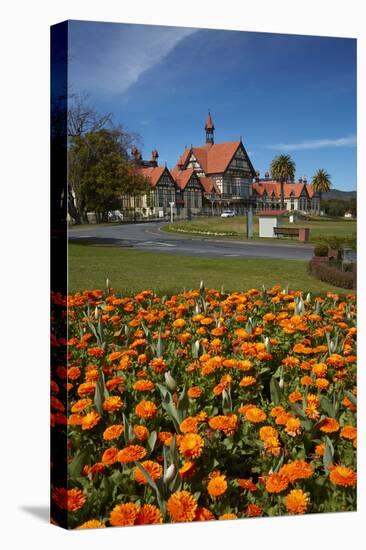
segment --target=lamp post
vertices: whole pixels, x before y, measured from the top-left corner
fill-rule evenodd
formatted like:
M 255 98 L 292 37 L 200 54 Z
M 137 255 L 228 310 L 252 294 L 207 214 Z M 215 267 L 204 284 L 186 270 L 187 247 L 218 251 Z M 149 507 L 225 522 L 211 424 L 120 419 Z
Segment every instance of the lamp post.
M 170 208 L 170 218 L 171 218 L 170 222 L 173 223 L 173 208 L 175 204 L 175 202 L 169 202 Z

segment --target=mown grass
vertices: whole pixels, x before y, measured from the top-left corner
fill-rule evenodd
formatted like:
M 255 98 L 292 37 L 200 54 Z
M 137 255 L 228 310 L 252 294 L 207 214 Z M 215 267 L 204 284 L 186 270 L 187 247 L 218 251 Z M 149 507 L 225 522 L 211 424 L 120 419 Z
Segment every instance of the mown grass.
M 184 232 L 196 234 L 200 232 L 221 233 L 220 237 L 224 237 L 227 232 L 227 238 L 246 239 L 246 219 L 243 215 L 232 218 L 222 218 L 218 217 L 208 218 L 199 218 L 192 220 L 178 221 L 172 224 L 168 224 L 162 228 L 163 231 L 174 232 L 184 231 Z M 282 223 L 284 227 L 299 227 L 310 228 L 310 241 L 314 242 L 321 238 L 333 236 L 340 237 L 349 237 L 356 232 L 356 221 L 344 219 L 318 218 L 307 221 L 301 220 L 291 224 L 287 221 Z M 254 232 L 254 238 L 258 238 L 259 228 L 259 224 L 258 217 L 254 216 L 253 230 Z M 298 243 L 297 239 L 285 238 L 270 240 L 274 243 L 279 240 L 288 242 L 293 240 Z
M 314 293 L 323 293 L 327 291 L 337 291 L 344 294 L 348 292 L 317 280 L 307 272 L 307 261 L 262 259 L 215 259 L 173 255 L 168 253 L 159 253 L 81 244 L 69 243 L 69 292 L 88 289 L 105 288 L 105 280 L 109 278 L 111 286 L 126 294 L 135 293 L 144 289 L 151 289 L 159 293 L 167 294 L 197 287 L 202 279 L 207 287 L 219 289 L 223 286 L 225 290 L 229 291 L 259 288 L 263 285 L 269 288 L 276 284 Z

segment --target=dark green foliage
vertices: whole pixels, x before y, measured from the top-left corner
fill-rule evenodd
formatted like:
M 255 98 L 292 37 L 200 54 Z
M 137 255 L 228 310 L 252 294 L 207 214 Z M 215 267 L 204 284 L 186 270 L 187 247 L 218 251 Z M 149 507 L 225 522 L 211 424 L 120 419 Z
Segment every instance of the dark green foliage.
M 342 271 L 333 265 L 329 263 L 324 263 L 316 261 L 315 262 L 313 258 L 310 262 L 309 267 L 311 273 L 320 280 L 342 288 L 351 289 L 355 289 L 356 284 L 356 280 L 355 271 L 349 272 Z

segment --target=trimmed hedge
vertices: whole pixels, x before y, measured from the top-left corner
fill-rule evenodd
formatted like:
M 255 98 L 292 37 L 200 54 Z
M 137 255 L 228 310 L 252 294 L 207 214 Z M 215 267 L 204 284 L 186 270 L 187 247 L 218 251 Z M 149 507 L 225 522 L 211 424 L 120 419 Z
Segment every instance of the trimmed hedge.
M 314 255 L 317 257 L 326 257 L 328 254 L 328 245 L 320 243 L 314 247 Z
M 333 266 L 327 262 L 319 262 L 316 258 L 312 258 L 312 260 L 310 260 L 309 267 L 310 272 L 318 279 L 324 282 L 326 282 L 338 287 L 348 289 L 356 289 L 356 272 L 342 271 Z

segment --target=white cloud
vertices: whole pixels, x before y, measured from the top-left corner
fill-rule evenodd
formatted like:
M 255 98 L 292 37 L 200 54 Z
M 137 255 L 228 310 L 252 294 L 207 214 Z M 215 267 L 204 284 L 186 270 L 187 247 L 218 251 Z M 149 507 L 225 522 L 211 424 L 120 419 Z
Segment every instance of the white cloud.
M 327 139 L 309 140 L 298 143 L 287 144 L 285 143 L 280 143 L 266 146 L 270 149 L 293 151 L 300 150 L 315 149 L 329 147 L 351 147 L 356 145 L 356 136 L 350 136 L 334 139 Z
M 71 24 L 70 41 L 70 49 L 69 80 L 71 87 L 77 91 L 97 92 L 119 94 L 123 93 L 132 85 L 137 82 L 142 75 L 161 61 L 169 54 L 182 39 L 197 31 L 189 28 L 148 26 L 142 25 L 91 24 L 89 33 L 87 27 L 77 23 L 74 28 Z

